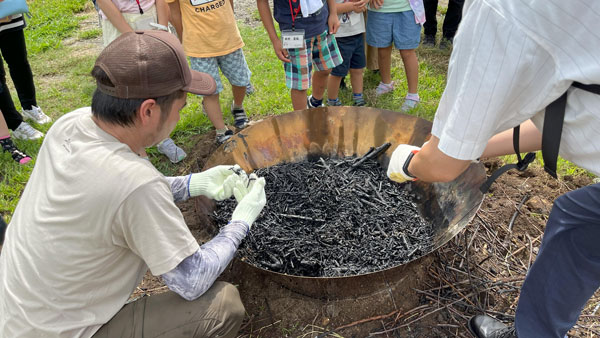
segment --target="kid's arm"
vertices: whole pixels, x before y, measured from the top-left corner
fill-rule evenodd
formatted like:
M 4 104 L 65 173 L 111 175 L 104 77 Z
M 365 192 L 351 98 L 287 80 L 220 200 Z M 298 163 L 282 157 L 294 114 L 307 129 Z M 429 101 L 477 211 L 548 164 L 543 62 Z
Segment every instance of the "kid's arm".
M 335 0 L 327 0 L 328 5 L 329 9 L 328 25 L 330 34 L 335 34 L 339 28 L 340 24 L 337 12 L 337 5 Z
M 133 31 L 131 27 L 126 21 L 119 10 L 113 3 L 112 1 L 108 0 L 98 0 L 97 3 L 99 7 L 107 18 L 112 24 L 121 33 Z
M 167 4 L 164 0 L 156 0 L 155 3 L 156 8 L 157 12 L 157 18 L 158 24 L 168 27 L 169 17 L 169 8 Z
M 277 34 L 274 25 L 273 19 L 269 5 L 268 0 L 257 0 L 257 6 L 262 23 L 266 30 L 271 41 L 277 57 L 284 62 L 290 62 L 289 58 L 289 54 L 286 49 L 283 48 L 282 43 Z
M 348 13 L 353 11 L 357 13 L 365 12 L 366 8 L 366 4 L 368 3 L 368 0 L 359 0 L 357 1 L 350 1 L 343 3 L 337 3 L 336 5 L 337 13 L 339 14 Z
M 168 3 L 170 11 L 170 20 L 173 25 L 175 28 L 180 41 L 183 41 L 183 33 L 182 20 L 180 6 L 178 0 L 176 0 L 176 1 Z

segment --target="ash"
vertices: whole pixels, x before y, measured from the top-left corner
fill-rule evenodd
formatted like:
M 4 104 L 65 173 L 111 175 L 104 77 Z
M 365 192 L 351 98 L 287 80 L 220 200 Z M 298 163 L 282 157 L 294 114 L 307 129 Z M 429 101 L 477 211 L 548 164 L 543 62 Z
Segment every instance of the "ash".
M 259 267 L 284 274 L 315 277 L 332 277 L 356 275 L 378 271 L 405 263 L 430 252 L 433 244 L 433 226 L 421 217 L 415 202 L 416 198 L 410 191 L 410 184 L 400 184 L 390 181 L 383 170 L 375 160 L 367 160 L 357 167 L 351 168 L 359 159 L 354 156 L 341 159 L 320 159 L 316 162 L 287 163 L 256 170 L 256 175 L 265 176 L 267 204 L 240 247 L 238 255 L 242 260 Z M 236 205 L 235 199 L 219 202 L 214 217 L 217 225 L 222 226 L 227 224 Z

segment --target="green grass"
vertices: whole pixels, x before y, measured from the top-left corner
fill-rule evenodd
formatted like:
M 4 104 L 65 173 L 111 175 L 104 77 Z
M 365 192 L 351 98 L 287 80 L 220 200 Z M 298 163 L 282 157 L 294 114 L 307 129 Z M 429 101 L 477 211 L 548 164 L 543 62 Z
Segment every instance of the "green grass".
M 74 15 L 81 12 L 92 3 L 88 0 L 67 0 L 63 1 L 49 0 L 28 0 L 28 5 L 31 13 L 31 17 L 28 21 L 28 27 L 26 37 L 29 55 L 34 55 L 47 50 L 59 47 L 64 39 L 72 36 L 73 32 L 78 29 L 79 23 L 82 19 L 80 16 Z
M 25 33 L 29 52 L 29 60 L 33 70 L 39 105 L 55 120 L 66 113 L 80 107 L 89 106 L 95 85 L 89 74 L 98 52 L 93 42 L 101 33 L 98 27 L 96 14 L 90 0 L 37 0 L 29 2 L 32 15 Z M 245 107 L 252 119 L 258 119 L 271 115 L 281 114 L 292 110 L 289 92 L 285 85 L 283 66 L 276 57 L 266 33 L 260 24 L 254 28 L 240 24 L 240 30 L 246 44 L 244 51 L 253 76 L 251 80 L 257 91 L 245 99 Z M 417 50 L 420 65 L 419 92 L 423 103 L 409 113 L 429 120 L 433 119 L 437 105 L 444 89 L 449 52 L 436 49 L 421 49 Z M 32 170 L 32 165 L 17 165 L 7 154 L 1 153 L 0 158 L 0 213 L 8 220 L 15 208 Z M 171 137 L 189 153 L 193 152 L 195 136 L 210 131 L 212 126 L 207 118 L 201 111 L 201 99 L 193 95 L 188 95 L 188 104 L 181 114 L 181 120 Z M 380 80 L 379 75 L 365 70 L 364 84 L 366 101 L 369 106 L 398 111 L 406 91 L 406 79 L 402 63 L 398 52 L 393 52 L 392 75 L 398 85 L 393 93 L 376 98 L 373 91 Z M 160 171 L 168 175 L 182 173 L 189 169 L 189 164 L 172 164 L 154 149 L 148 149 L 151 161 Z M 232 99 L 231 88 L 224 77 L 225 90 L 221 94 L 221 104 L 226 123 L 232 124 L 230 109 Z M 16 141 L 17 145 L 35 158 L 42 141 Z M 562 174 L 580 174 L 582 170 L 561 159 L 559 167 Z M 351 89 L 340 90 L 340 99 L 347 104 L 351 103 Z M 20 108 L 16 93 L 9 80 L 14 102 Z M 33 125 L 45 133 L 50 126 Z

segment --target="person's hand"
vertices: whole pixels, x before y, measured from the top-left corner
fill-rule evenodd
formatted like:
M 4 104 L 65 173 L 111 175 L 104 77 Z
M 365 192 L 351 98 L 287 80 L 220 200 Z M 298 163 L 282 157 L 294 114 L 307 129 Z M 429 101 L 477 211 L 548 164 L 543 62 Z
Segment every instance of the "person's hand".
M 375 9 L 379 9 L 383 6 L 384 0 L 370 0 L 370 6 L 374 7 Z
M 209 198 L 219 201 L 229 198 L 233 195 L 233 189 L 238 181 L 247 181 L 247 177 L 244 171 L 237 165 L 233 166 L 229 165 L 219 165 L 203 172 L 190 175 L 189 188 L 190 197 L 193 197 L 203 195 Z
M 337 31 L 340 25 L 339 19 L 337 15 L 329 15 L 328 21 L 329 33 L 331 34 L 335 34 Z
M 233 194 L 235 198 L 238 203 L 250 192 L 253 186 L 258 179 L 258 176 L 253 173 L 246 178 L 238 180 L 235 184 L 233 188 Z
M 283 46 L 281 40 L 274 40 L 273 42 L 273 46 L 276 56 L 282 61 L 288 63 L 290 63 L 289 54 L 287 50 L 283 48 Z
M 368 4 L 369 0 L 360 0 L 352 2 L 353 7 L 353 11 L 356 13 L 361 13 L 367 10 L 366 5 Z
M 249 191 L 243 196 L 244 192 L 234 187 L 234 194 L 236 198 L 241 197 L 238 204 L 233 213 L 231 220 L 234 221 L 238 220 L 247 223 L 250 228 L 264 207 L 266 203 L 266 196 L 264 188 L 266 183 L 263 177 L 250 181 Z
M 401 183 L 408 181 L 415 181 L 416 177 L 412 176 L 408 171 L 408 166 L 412 158 L 421 148 L 415 146 L 404 144 L 400 144 L 394 151 L 392 154 L 389 165 L 387 171 L 387 177 L 396 182 Z

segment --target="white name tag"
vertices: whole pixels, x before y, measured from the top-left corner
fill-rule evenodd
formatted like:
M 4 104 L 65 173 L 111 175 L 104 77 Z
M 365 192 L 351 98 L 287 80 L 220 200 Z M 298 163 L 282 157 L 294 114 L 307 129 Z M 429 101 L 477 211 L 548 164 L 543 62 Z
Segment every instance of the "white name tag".
M 282 45 L 284 49 L 291 49 L 304 48 L 305 46 L 304 41 L 305 43 L 304 35 L 305 37 L 305 31 L 302 29 L 296 29 L 294 30 L 283 30 L 281 34 L 282 41 Z

